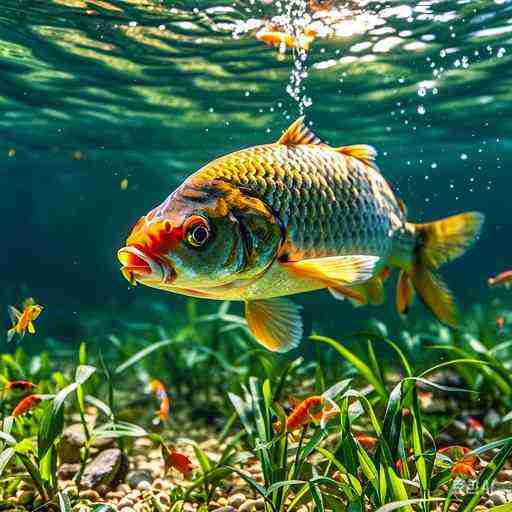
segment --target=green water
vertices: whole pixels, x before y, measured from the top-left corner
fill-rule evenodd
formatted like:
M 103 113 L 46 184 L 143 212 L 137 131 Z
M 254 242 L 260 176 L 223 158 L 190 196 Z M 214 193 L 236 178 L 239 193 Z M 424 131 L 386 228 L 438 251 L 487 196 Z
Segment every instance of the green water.
M 370 143 L 379 150 L 379 166 L 408 206 L 411 220 L 430 219 L 473 208 L 485 212 L 489 220 L 481 240 L 468 255 L 445 270 L 445 275 L 468 309 L 473 302 L 490 300 L 485 279 L 511 265 L 510 222 L 512 97 L 512 1 L 336 2 L 339 12 L 337 35 L 318 37 L 306 59 L 307 74 L 299 85 L 300 104 L 286 92 L 296 62 L 292 51 L 283 56 L 255 38 L 256 29 L 245 30 L 287 10 L 284 2 L 236 1 L 0 0 L 0 201 L 3 223 L 0 257 L 0 298 L 5 307 L 31 294 L 47 307 L 40 320 L 40 340 L 49 335 L 67 340 L 83 334 L 97 315 L 114 322 L 127 316 L 135 323 L 149 319 L 144 304 L 165 303 L 171 316 L 184 305 L 184 299 L 140 286 L 130 290 L 119 272 L 115 253 L 136 220 L 166 197 L 183 178 L 213 158 L 242 147 L 276 140 L 284 128 L 303 110 L 320 136 L 335 145 Z M 389 285 L 387 307 L 355 310 L 321 292 L 297 298 L 305 307 L 306 323 L 336 333 L 363 323 L 372 316 L 382 320 L 393 318 L 394 291 Z M 287 5 L 303 11 L 304 3 L 297 1 Z M 414 314 L 426 314 L 419 304 Z M 127 178 L 127 190 L 120 185 Z

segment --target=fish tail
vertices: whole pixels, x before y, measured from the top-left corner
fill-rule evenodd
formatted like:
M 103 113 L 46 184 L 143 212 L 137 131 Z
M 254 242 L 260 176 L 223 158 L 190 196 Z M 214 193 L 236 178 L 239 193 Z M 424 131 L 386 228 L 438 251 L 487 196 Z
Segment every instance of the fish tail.
M 7 331 L 6 338 L 7 338 L 7 342 L 11 342 L 15 336 L 16 334 L 16 328 L 14 327 Z
M 463 255 L 474 242 L 480 233 L 484 222 L 484 215 L 478 212 L 467 212 L 429 223 L 411 225 L 415 234 L 412 262 L 410 269 L 402 270 L 397 287 L 397 305 L 399 312 L 404 313 L 409 307 L 412 301 L 414 288 L 424 303 L 441 322 L 456 328 L 458 324 L 458 312 L 453 295 L 436 270 L 444 264 Z

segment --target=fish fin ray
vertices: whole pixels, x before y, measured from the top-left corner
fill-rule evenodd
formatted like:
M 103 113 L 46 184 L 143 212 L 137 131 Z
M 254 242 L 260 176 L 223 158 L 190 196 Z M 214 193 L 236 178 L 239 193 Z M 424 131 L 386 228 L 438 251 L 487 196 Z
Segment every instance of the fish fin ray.
M 8 309 L 9 316 L 13 324 L 16 324 L 20 318 L 21 318 L 22 314 L 18 309 L 13 306 L 9 306 Z
M 336 151 L 345 155 L 355 158 L 377 170 L 378 170 L 375 160 L 377 155 L 377 150 L 372 146 L 364 144 L 360 144 L 356 145 L 344 146 L 335 148 Z
M 7 333 L 6 338 L 8 343 L 10 343 L 12 341 L 16 334 L 16 329 L 14 328 L 12 328 L 7 331 Z
M 288 127 L 278 140 L 276 143 L 291 146 L 305 144 L 322 144 L 321 140 L 305 123 L 305 116 L 301 116 Z
M 366 305 L 365 297 L 352 287 L 340 286 L 332 286 L 327 289 L 336 300 L 343 300 L 348 299 L 355 307 Z
M 300 260 L 295 262 L 286 262 L 282 263 L 283 266 L 296 275 L 307 278 L 316 279 L 325 283 L 328 287 L 342 285 L 353 285 L 367 281 L 372 277 L 379 257 L 366 255 L 353 255 L 349 256 L 335 256 Z
M 398 312 L 402 315 L 406 315 L 409 311 L 414 299 L 414 290 L 409 274 L 403 270 L 399 274 L 397 285 L 396 296 L 396 307 Z
M 303 332 L 302 320 L 299 312 L 301 308 L 288 299 L 282 298 L 272 298 L 270 299 L 247 301 L 245 309 L 246 319 L 250 329 L 256 340 L 269 350 L 275 352 L 286 352 L 298 346 L 302 338 Z

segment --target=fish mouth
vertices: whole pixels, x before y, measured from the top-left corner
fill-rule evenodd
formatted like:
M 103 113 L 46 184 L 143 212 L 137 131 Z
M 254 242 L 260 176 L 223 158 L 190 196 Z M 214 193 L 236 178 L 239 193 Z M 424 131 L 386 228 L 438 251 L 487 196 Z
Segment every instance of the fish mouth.
M 121 270 L 122 275 L 127 279 L 130 284 L 135 286 L 139 282 L 157 282 L 169 284 L 174 281 L 176 277 L 176 273 L 168 262 L 156 258 L 147 254 L 136 247 L 128 246 L 120 249 L 117 254 L 118 259 L 122 265 Z

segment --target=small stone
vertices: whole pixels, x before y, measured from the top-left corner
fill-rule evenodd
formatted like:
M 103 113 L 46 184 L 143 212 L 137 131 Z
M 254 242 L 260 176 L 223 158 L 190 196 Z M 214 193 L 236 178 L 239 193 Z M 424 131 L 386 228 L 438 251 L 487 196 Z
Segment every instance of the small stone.
M 134 508 L 130 506 L 126 506 L 120 507 L 118 503 L 118 510 L 120 511 L 122 510 L 124 512 L 136 512 Z
M 125 483 L 124 483 L 117 485 L 116 490 L 118 492 L 122 492 L 126 495 L 127 494 L 131 491 L 131 489 L 129 485 Z
M 501 505 L 506 503 L 507 499 L 506 495 L 504 491 L 494 491 L 496 492 L 492 492 L 489 496 L 489 498 L 493 503 L 495 505 Z
M 83 488 L 90 489 L 95 488 L 101 485 L 111 486 L 123 479 L 126 469 L 127 463 L 121 451 L 117 447 L 100 452 L 86 467 L 82 476 L 80 484 Z
M 259 499 L 254 500 L 256 509 L 259 510 L 263 510 L 265 507 L 265 501 L 263 498 L 259 498 Z
M 98 492 L 92 489 L 88 489 L 88 490 L 81 491 L 79 494 L 79 498 L 84 499 L 88 499 L 92 501 L 97 501 L 101 498 Z
M 127 484 L 132 488 L 137 488 L 141 482 L 153 483 L 153 477 L 150 471 L 141 469 L 133 470 L 128 473 L 126 479 Z
M 497 476 L 497 481 L 502 482 L 512 482 L 512 470 L 510 469 L 504 469 L 499 472 Z
M 222 507 L 216 508 L 211 511 L 213 512 L 236 512 L 237 509 L 231 506 L 224 506 Z
M 150 482 L 143 480 L 144 481 L 140 481 L 137 486 L 137 489 L 141 491 L 150 491 L 152 487 Z
M 58 469 L 57 475 L 60 480 L 71 480 L 80 469 L 80 463 L 62 463 Z
M 85 444 L 86 440 L 82 424 L 80 423 L 69 425 L 63 432 L 59 446 L 59 455 L 61 463 L 75 463 L 80 461 L 80 450 Z M 112 446 L 114 442 L 114 438 L 96 438 L 92 444 L 93 447 L 102 450 Z
M 19 483 L 18 488 L 18 490 L 32 490 L 35 488 L 28 482 L 23 480 Z
M 124 498 L 125 494 L 124 492 L 115 491 L 111 491 L 106 493 L 105 497 L 110 500 L 119 500 L 123 498 Z
M 155 499 L 163 505 L 169 505 L 171 501 L 169 496 L 167 494 L 163 493 L 158 493 L 155 497 Z
M 246 497 L 243 493 L 238 493 L 233 495 L 228 498 L 228 505 L 237 508 L 239 507 L 246 502 Z
M 132 507 L 134 504 L 134 502 L 130 499 L 126 497 L 124 497 L 119 501 L 118 506 L 119 510 L 120 509 L 124 507 Z
M 256 505 L 257 504 L 257 500 L 250 499 L 245 501 L 242 505 L 238 507 L 238 512 L 251 512 L 258 509 Z
M 160 478 L 158 478 L 154 480 L 152 485 L 154 489 L 161 490 L 167 489 L 168 487 L 167 483 L 163 480 Z

